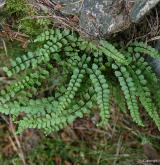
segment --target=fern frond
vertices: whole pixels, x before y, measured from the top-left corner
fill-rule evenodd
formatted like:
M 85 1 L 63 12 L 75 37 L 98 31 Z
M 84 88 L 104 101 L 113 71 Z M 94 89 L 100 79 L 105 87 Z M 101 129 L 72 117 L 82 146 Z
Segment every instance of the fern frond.
M 18 132 L 20 133 L 27 128 L 36 128 L 43 129 L 45 133 L 49 134 L 50 133 L 53 131 L 57 131 L 65 127 L 69 124 L 70 124 L 78 117 L 83 117 L 83 114 L 87 112 L 88 112 L 89 108 L 90 110 L 92 106 L 92 99 L 93 95 L 91 96 L 87 95 L 87 97 L 84 96 L 86 100 L 81 100 L 74 104 L 68 109 L 64 111 L 57 111 L 56 108 L 57 106 L 58 108 L 58 103 L 55 107 L 56 104 L 52 105 L 52 109 L 49 114 L 49 112 L 42 114 L 41 112 L 39 115 L 35 114 L 37 115 L 28 116 L 24 118 L 18 122 L 19 124 Z
M 99 48 L 104 54 L 105 55 L 111 58 L 112 58 L 119 63 L 127 65 L 129 64 L 125 56 L 116 49 L 113 45 L 106 41 L 100 41 L 100 45 Z
M 134 69 L 130 67 L 130 69 L 128 66 L 128 69 L 134 79 L 136 86 L 137 90 L 136 88 L 136 94 L 139 98 L 141 103 L 144 107 L 146 111 L 147 111 L 149 115 L 153 120 L 159 129 L 160 129 L 160 118 L 157 112 L 155 105 L 153 104 L 153 100 L 151 98 L 151 94 L 149 88 L 145 85 L 148 83 L 142 73 L 140 69 L 134 68 Z
M 144 126 L 142 121 L 140 117 L 139 109 L 136 97 L 136 91 L 135 84 L 132 78 L 125 67 L 124 66 L 120 66 L 116 64 L 112 64 L 112 67 L 115 72 L 115 75 L 118 79 L 121 86 L 121 88 L 125 96 L 126 101 L 128 108 L 130 111 L 131 117 L 132 115 L 133 121 L 135 121 L 138 125 L 143 126 Z
M 78 117 L 82 117 L 85 113 L 90 112 L 92 105 L 99 107 L 101 120 L 100 125 L 103 126 L 107 124 L 110 117 L 110 98 L 114 99 L 116 104 L 118 104 L 121 110 L 126 113 L 125 109 L 128 108 L 133 119 L 139 126 L 144 126 L 139 111 L 139 101 L 160 130 L 160 119 L 158 110 L 160 107 L 160 93 L 159 80 L 148 63 L 140 54 L 147 54 L 153 57 L 160 57 L 160 53 L 153 48 L 143 43 L 134 43 L 130 45 L 127 51 L 123 49 L 115 46 L 107 41 L 102 40 L 100 43 L 92 42 L 81 37 L 70 30 L 57 28 L 55 29 L 45 30 L 33 42 L 35 50 L 31 50 L 25 55 L 18 56 L 15 59 L 11 60 L 11 65 L 3 68 L 9 78 L 14 75 L 15 81 L 11 81 L 10 84 L 0 91 L 0 112 L 7 115 L 12 115 L 15 120 L 21 119 L 17 122 L 19 126 L 19 132 L 21 132 L 27 128 L 38 128 L 48 133 L 59 130 L 70 124 Z M 92 88 L 91 93 L 88 89 Z M 43 80 L 47 80 L 45 84 Z M 20 113 L 24 114 L 19 116 Z
M 107 124 L 108 122 L 109 116 L 110 118 L 109 107 L 109 93 L 110 93 L 107 82 L 96 64 L 93 64 L 92 67 L 92 69 L 89 69 L 90 74 L 90 78 L 95 90 L 96 96 L 97 94 L 96 99 L 100 109 L 101 123 L 98 124 L 102 126 L 103 126 Z
M 155 71 L 154 73 L 151 67 L 148 63 L 149 62 L 144 61 L 146 60 L 138 54 L 135 55 L 136 60 L 135 67 L 139 68 L 145 76 L 149 82 L 155 85 L 158 83 L 158 79 L 155 73 Z
M 135 52 L 139 53 L 143 53 L 155 58 L 160 58 L 160 54 L 156 49 L 145 43 L 141 42 L 135 42 L 131 44 L 131 46 Z
M 53 106 L 55 102 L 54 103 L 54 99 L 53 97 L 49 97 L 47 98 L 40 99 L 32 100 L 34 99 L 27 100 L 26 104 L 25 105 L 21 105 L 18 101 L 14 101 L 11 103 L 1 105 L 0 110 L 0 112 L 5 114 L 7 115 L 11 114 L 10 115 L 18 116 L 18 114 L 23 112 L 24 113 L 28 116 L 31 115 L 31 116 L 39 113 L 44 113 L 46 106 L 48 110 L 49 109 L 49 105 Z
M 10 68 L 6 67 L 3 68 L 4 72 L 10 77 L 14 74 L 16 74 L 30 67 L 33 68 L 37 67 L 40 64 L 49 62 L 52 53 L 52 56 L 56 56 L 58 52 L 59 52 L 63 49 L 61 48 L 64 47 L 63 51 L 69 51 L 65 45 L 68 44 L 68 37 L 70 40 L 71 36 L 67 34 L 69 33 L 69 32 L 65 30 L 61 33 L 60 29 L 55 31 L 55 36 L 54 37 L 51 35 L 54 31 L 55 30 L 51 30 L 43 33 L 36 39 L 36 42 L 41 41 L 49 40 L 48 37 L 52 37 L 51 41 L 47 41 L 42 47 L 43 48 L 39 48 L 34 52 L 28 52 L 27 55 L 23 55 L 22 57 L 18 57 L 14 60 L 11 61 L 11 66 Z M 44 35 L 46 38 L 41 37 Z M 66 37 L 67 37 L 67 39 L 63 38 Z
M 40 70 L 35 72 L 36 73 L 31 73 L 26 76 L 20 80 L 16 82 L 11 84 L 11 85 L 6 88 L 2 90 L 1 89 L 0 96 L 0 104 L 3 104 L 7 102 L 8 101 L 10 101 L 10 99 L 14 98 L 16 94 L 22 90 L 28 89 L 29 88 L 35 85 L 41 85 L 40 80 L 46 79 L 49 75 L 49 72 L 46 70 L 41 68 Z
M 136 57 L 136 63 L 134 67 L 133 65 L 134 69 L 139 68 L 145 77 L 145 78 L 147 81 L 148 82 L 147 85 L 149 89 L 152 89 L 151 92 L 153 95 L 153 99 L 154 97 L 155 102 L 159 108 L 160 110 L 160 91 L 159 80 L 155 73 L 151 67 L 145 60 L 142 56 L 141 58 L 139 54 L 136 54 L 135 59 Z
M 64 37 L 69 36 L 71 33 L 72 32 L 68 29 L 61 30 L 59 29 L 52 29 L 45 31 L 39 35 L 37 37 L 34 41 L 35 42 L 42 42 L 49 41 L 49 40 L 54 42 L 55 44 L 57 41 L 57 39 L 62 39 L 63 44 L 64 43 L 65 43 L 69 42 L 62 37 Z
M 87 66 L 86 64 L 84 65 L 83 65 L 81 70 L 80 70 L 77 68 L 75 69 L 68 85 L 67 90 L 66 88 L 66 93 L 60 98 L 59 103 L 58 109 L 61 111 L 63 111 L 72 101 L 72 100 L 74 97 L 79 88 L 85 73 L 85 70 Z

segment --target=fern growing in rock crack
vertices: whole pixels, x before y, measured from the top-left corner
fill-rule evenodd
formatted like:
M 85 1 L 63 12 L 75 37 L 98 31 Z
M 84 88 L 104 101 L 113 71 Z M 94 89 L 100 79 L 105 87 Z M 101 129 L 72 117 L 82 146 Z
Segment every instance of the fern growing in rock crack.
M 117 50 L 112 44 L 107 41 L 94 42 L 88 41 L 67 29 L 53 29 L 49 30 L 46 30 L 35 39 L 33 44 L 37 45 L 37 50 L 30 51 L 26 54 L 11 60 L 11 66 L 4 66 L 3 70 L 9 78 L 13 78 L 11 84 L 2 89 L 0 93 L 0 112 L 14 117 L 14 121 L 18 124 L 18 131 L 19 133 L 28 128 L 36 128 L 41 129 L 46 133 L 50 133 L 53 131 L 57 131 L 72 123 L 77 117 L 83 117 L 84 114 L 91 112 L 93 106 L 97 106 L 100 111 L 101 120 L 98 126 L 104 126 L 108 124 L 110 117 L 110 101 L 115 99 L 115 103 L 120 106 L 121 111 L 127 113 L 125 109 L 128 109 L 133 120 L 135 122 L 140 126 L 144 126 L 139 109 L 140 102 L 141 104 L 160 130 L 160 116 L 159 112 L 160 104 L 159 98 L 160 98 L 159 80 L 150 66 L 145 60 L 145 55 L 149 55 L 156 58 L 160 58 L 160 53 L 153 48 L 143 43 L 134 42 L 125 51 L 122 47 L 121 51 Z M 39 88 L 45 90 L 47 83 L 48 89 L 51 93 L 46 95 L 42 92 L 44 96 L 38 97 Z M 20 96 L 25 96 L 24 101 Z M 24 114 L 20 116 L 20 118 L 18 114 Z

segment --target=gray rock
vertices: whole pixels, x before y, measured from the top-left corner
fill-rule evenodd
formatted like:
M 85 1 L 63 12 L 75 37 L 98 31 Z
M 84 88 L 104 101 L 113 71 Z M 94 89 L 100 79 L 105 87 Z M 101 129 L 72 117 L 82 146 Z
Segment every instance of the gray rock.
M 7 0 L 0 0 L 0 8 L 1 8 L 5 5 L 6 1 Z
M 157 59 L 149 57 L 148 60 L 150 64 L 154 70 L 156 74 L 160 77 L 160 59 Z M 158 40 L 155 46 L 155 47 L 159 52 L 160 50 L 160 40 Z
M 95 36 L 102 36 L 124 30 L 125 29 L 129 27 L 131 23 L 135 23 L 139 21 L 147 12 L 157 4 L 160 0 L 51 0 L 54 2 L 62 4 L 63 6 L 62 12 L 66 14 L 78 14 L 80 17 L 80 27 L 84 29 L 88 33 Z
M 132 11 L 130 15 L 132 20 L 134 21 L 132 22 L 136 22 L 139 21 L 140 17 L 141 18 L 152 8 L 159 2 L 160 2 L 159 0 L 140 0 L 142 1 L 137 1 L 133 7 Z

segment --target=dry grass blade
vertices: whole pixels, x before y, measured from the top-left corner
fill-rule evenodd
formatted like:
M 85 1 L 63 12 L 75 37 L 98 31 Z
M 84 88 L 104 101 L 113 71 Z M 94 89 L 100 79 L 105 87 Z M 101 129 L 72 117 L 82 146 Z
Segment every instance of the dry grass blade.
M 10 123 L 9 128 L 11 129 L 9 129 L 13 136 L 15 140 L 15 143 L 9 135 L 9 140 L 10 140 L 14 150 L 16 151 L 21 160 L 23 164 L 23 165 L 27 165 L 26 161 L 25 160 L 23 151 L 18 137 L 17 137 L 14 126 L 13 127 L 13 123 L 11 119 L 10 117 Z

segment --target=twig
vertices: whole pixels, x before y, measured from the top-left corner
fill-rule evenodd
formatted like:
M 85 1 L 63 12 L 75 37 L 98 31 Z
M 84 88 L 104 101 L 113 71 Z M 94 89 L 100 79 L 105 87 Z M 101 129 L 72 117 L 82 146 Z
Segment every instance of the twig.
M 110 136 L 111 137 L 109 133 L 106 131 L 101 130 L 96 128 L 87 128 L 79 126 L 80 127 L 74 127 L 74 129 L 79 130 L 86 130 L 98 133 Z
M 7 57 L 8 53 L 5 41 L 2 39 L 4 50 Z
M 14 150 L 15 148 L 15 150 L 19 156 L 22 161 L 23 165 L 27 165 L 25 160 L 22 148 L 18 138 L 15 132 L 15 131 L 12 120 L 11 119 L 10 117 L 10 130 L 13 135 L 16 142 L 16 145 L 14 143 L 11 137 L 9 137 L 10 140 L 13 147 Z M 17 145 L 17 147 L 15 146 Z
M 159 40 L 160 38 L 160 36 L 155 36 L 157 37 L 154 37 L 148 40 L 147 42 L 156 41 L 154 40 Z
M 117 146 L 116 155 L 115 154 L 116 158 L 113 163 L 113 165 L 116 165 L 117 160 L 120 153 L 120 151 L 122 143 L 122 137 L 121 134 L 118 140 Z

